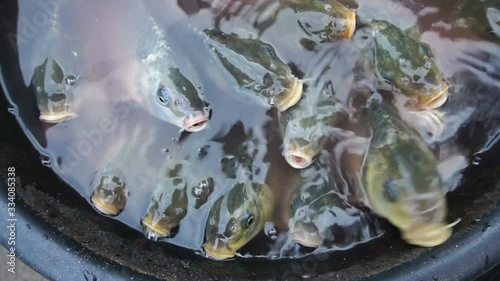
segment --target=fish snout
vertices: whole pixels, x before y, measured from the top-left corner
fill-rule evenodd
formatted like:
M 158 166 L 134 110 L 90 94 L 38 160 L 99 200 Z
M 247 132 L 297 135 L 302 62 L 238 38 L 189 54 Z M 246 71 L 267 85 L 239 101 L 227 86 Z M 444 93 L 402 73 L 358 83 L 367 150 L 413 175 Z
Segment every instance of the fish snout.
M 439 87 L 439 89 L 435 94 L 430 97 L 423 99 L 422 98 L 419 102 L 419 107 L 422 109 L 436 109 L 444 105 L 448 99 L 448 95 L 449 85 L 444 81 L 443 80 Z
M 159 238 L 170 237 L 172 234 L 172 227 L 171 227 L 163 221 L 158 221 L 153 218 L 155 217 L 151 215 L 147 215 L 142 221 L 143 228 L 146 235 L 149 239 L 156 240 Z M 154 238 L 156 239 L 151 239 Z
M 112 195 L 105 196 L 99 192 L 99 187 L 92 193 L 91 200 L 92 204 L 97 211 L 104 215 L 111 216 L 117 216 L 122 212 L 125 207 L 126 201 L 126 196 L 124 193 L 120 192 L 113 193 Z
M 208 125 L 209 117 L 209 112 L 197 111 L 195 113 L 189 116 L 184 118 L 183 123 L 183 129 L 188 132 L 197 132 L 203 130 Z
M 324 238 L 320 234 L 318 228 L 312 223 L 308 223 L 301 221 L 297 221 L 294 226 L 292 232 L 292 239 L 293 241 L 306 247 L 318 248 L 318 247 L 322 246 Z
M 278 99 L 277 107 L 280 112 L 282 112 L 297 104 L 301 98 L 303 93 L 303 82 L 302 80 L 295 77 L 292 77 L 292 86 L 288 89 L 283 92 Z
M 227 259 L 232 258 L 236 255 L 236 251 L 226 246 L 224 246 L 218 247 L 210 243 L 204 243 L 203 247 L 207 255 L 216 260 L 223 260 Z
M 296 169 L 303 169 L 308 167 L 312 164 L 313 160 L 313 156 L 309 154 L 301 151 L 295 150 L 293 151 L 289 151 L 285 152 L 285 158 L 289 165 Z
M 452 224 L 448 225 L 438 224 L 417 224 L 401 230 L 402 233 L 402 237 L 407 243 L 423 247 L 432 247 L 437 246 L 445 242 L 451 236 L 452 232 Z

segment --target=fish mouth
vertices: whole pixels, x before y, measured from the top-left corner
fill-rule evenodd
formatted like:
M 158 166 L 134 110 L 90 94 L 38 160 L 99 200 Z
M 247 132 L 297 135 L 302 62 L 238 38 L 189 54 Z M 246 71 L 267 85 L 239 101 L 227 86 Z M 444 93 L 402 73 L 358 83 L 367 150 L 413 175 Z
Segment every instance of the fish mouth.
M 420 108 L 425 109 L 436 109 L 442 106 L 446 102 L 448 98 L 448 94 L 449 86 L 446 82 L 443 82 L 443 83 L 440 90 L 438 94 L 437 94 L 431 98 L 420 103 Z
M 116 216 L 120 214 L 122 212 L 123 208 L 121 208 L 113 204 L 111 204 L 102 200 L 101 198 L 97 196 L 93 196 L 91 200 L 95 209 L 102 214 L 110 216 Z
M 188 132 L 197 132 L 203 130 L 207 125 L 209 120 L 209 116 L 205 113 L 200 111 L 196 111 L 194 115 L 184 118 L 183 122 L 183 129 Z
M 159 238 L 168 237 L 170 237 L 171 233 L 170 229 L 164 228 L 165 227 L 160 227 L 159 223 L 154 224 L 152 218 L 148 216 L 142 220 L 143 227 L 145 232 L 149 233 L 148 236 L 155 236 Z
M 300 151 L 289 151 L 285 153 L 285 158 L 289 165 L 296 169 L 303 169 L 308 167 L 312 164 L 313 160 L 311 155 Z
M 319 234 L 317 230 L 312 232 L 308 231 L 306 231 L 303 227 L 297 226 L 296 226 L 292 232 L 292 239 L 293 241 L 306 247 L 315 248 L 321 247 L 323 243 L 323 237 Z
M 227 259 L 232 258 L 236 255 L 236 251 L 234 251 L 230 249 L 225 247 L 223 248 L 215 248 L 213 245 L 205 243 L 203 247 L 206 253 L 212 258 L 218 260 L 223 260 Z
M 284 99 L 281 99 L 278 103 L 277 107 L 280 112 L 282 112 L 295 105 L 301 99 L 302 95 L 303 85 L 303 81 L 295 77 L 293 77 L 293 85 L 290 90 L 288 90 L 284 96 Z
M 452 227 L 457 224 L 461 220 L 458 220 L 448 225 L 438 224 L 419 224 L 411 226 L 409 228 L 402 230 L 402 237 L 407 243 L 423 247 L 432 247 L 437 246 L 443 243 L 448 240 L 452 233 Z
M 57 113 L 40 113 L 39 120 L 45 123 L 56 124 L 69 119 L 76 117 L 76 115 L 72 113 L 68 112 L 61 112 Z
M 356 25 L 356 18 L 355 11 L 351 9 L 348 14 L 347 18 L 345 20 L 345 24 L 346 28 L 344 32 L 343 31 L 344 38 L 349 39 L 351 39 L 354 33 Z

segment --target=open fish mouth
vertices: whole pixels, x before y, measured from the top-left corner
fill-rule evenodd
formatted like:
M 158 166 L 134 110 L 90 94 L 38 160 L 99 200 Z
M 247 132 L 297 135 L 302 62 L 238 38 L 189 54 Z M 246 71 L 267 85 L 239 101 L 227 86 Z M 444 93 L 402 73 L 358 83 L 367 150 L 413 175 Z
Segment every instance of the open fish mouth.
M 147 236 L 152 237 L 162 238 L 165 237 L 170 237 L 171 233 L 170 229 L 164 228 L 166 227 L 161 227 L 160 224 L 154 224 L 152 219 L 148 216 L 142 220 L 142 222 L 144 229 L 145 233 L 147 233 Z
M 283 96 L 284 98 L 280 100 L 279 101 L 277 107 L 280 112 L 282 112 L 288 109 L 296 104 L 300 100 L 302 96 L 303 86 L 303 82 L 302 80 L 295 77 L 293 77 L 293 85 L 290 90 L 286 92 Z
M 448 240 L 452 233 L 452 227 L 456 225 L 460 220 L 454 222 L 447 225 L 437 224 L 418 224 L 411 226 L 407 229 L 402 229 L 402 237 L 407 243 L 423 247 L 432 247 L 437 246 L 443 243 Z
M 227 259 L 232 258 L 236 255 L 236 252 L 226 247 L 220 248 L 216 248 L 210 244 L 205 243 L 203 247 L 206 253 L 212 258 L 218 260 L 223 260 Z
M 442 106 L 446 102 L 448 98 L 448 94 L 449 86 L 446 82 L 443 82 L 441 89 L 438 94 L 437 94 L 433 97 L 420 103 L 419 106 L 422 109 L 436 109 Z
M 66 120 L 72 119 L 77 116 L 73 113 L 67 112 L 61 112 L 57 113 L 40 113 L 39 120 L 45 123 L 56 124 Z
M 320 234 L 316 231 L 310 232 L 301 227 L 295 227 L 292 233 L 292 239 L 293 241 L 306 247 L 316 248 L 321 247 L 323 243 L 322 244 L 323 239 Z
M 209 121 L 209 117 L 208 114 L 201 112 L 197 112 L 192 116 L 186 117 L 183 121 L 183 129 L 188 132 L 197 132 L 203 130 L 207 126 Z
M 309 167 L 312 163 L 313 161 L 312 156 L 306 153 L 299 151 L 289 151 L 285 153 L 285 158 L 289 165 L 296 169 L 303 169 Z
M 103 201 L 100 197 L 96 196 L 92 196 L 91 200 L 95 209 L 102 214 L 110 216 L 115 216 L 119 215 L 122 211 L 123 209 L 111 203 Z

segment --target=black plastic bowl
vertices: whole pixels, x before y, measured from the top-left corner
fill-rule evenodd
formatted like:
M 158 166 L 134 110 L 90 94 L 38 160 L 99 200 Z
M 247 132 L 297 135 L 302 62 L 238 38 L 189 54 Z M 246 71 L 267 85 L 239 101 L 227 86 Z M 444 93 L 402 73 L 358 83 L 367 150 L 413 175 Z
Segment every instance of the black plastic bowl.
M 211 261 L 165 243 L 156 243 L 148 240 L 140 233 L 129 229 L 115 220 L 98 215 L 84 199 L 58 179 L 52 170 L 42 165 L 37 152 L 28 140 L 15 119 L 20 117 L 28 127 L 37 122 L 37 116 L 13 116 L 7 112 L 8 104 L 3 94 L 0 94 L 0 203 L 0 218 L 8 225 L 7 167 L 14 167 L 17 180 L 15 206 L 15 253 L 17 257 L 51 280 L 85 280 L 89 281 L 106 280 L 181 280 L 301 280 L 305 279 L 324 280 L 473 280 L 500 262 L 500 154 L 500 148 L 498 144 L 484 154 L 480 165 L 470 167 L 466 170 L 460 187 L 448 196 L 451 218 L 463 217 L 449 241 L 432 249 L 415 247 L 405 244 L 399 237 L 397 231 L 390 231 L 383 237 L 348 251 L 337 252 L 329 256 L 316 256 L 303 259 L 282 261 L 242 260 L 223 262 Z M 8 46 L 10 38 L 7 34 L 15 31 L 17 16 L 16 1 L 4 1 L 0 4 L 1 22 L 0 46 Z M 9 69 L 1 69 L 5 79 L 3 86 L 7 88 L 9 83 L 22 85 L 17 56 L 10 50 L 2 50 L 2 62 L 8 62 Z M 0 237 L 2 245 L 9 249 L 9 232 L 4 225 Z M 16 104 L 30 95 L 30 88 L 25 88 L 16 93 Z M 463 128 L 464 139 L 470 135 L 470 128 Z

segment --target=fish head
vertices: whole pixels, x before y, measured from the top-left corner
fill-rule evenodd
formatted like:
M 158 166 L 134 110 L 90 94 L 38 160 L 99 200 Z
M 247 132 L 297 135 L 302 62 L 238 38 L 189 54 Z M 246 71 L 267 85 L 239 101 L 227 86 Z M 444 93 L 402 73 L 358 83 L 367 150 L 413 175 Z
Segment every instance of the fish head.
M 367 178 L 364 179 L 370 204 L 377 213 L 388 220 L 401 231 L 403 237 L 408 243 L 423 246 L 434 246 L 442 243 L 450 237 L 452 225 L 446 225 L 447 206 L 443 186 L 435 165 L 429 162 L 421 161 L 420 167 L 416 167 L 411 163 L 419 156 L 415 155 L 407 158 L 395 147 L 396 153 L 391 159 L 381 159 L 373 161 L 373 155 L 369 155 L 365 164 Z
M 383 79 L 387 82 L 393 85 L 413 101 L 416 102 L 415 106 L 421 109 L 434 109 L 443 105 L 447 101 L 449 87 L 436 63 L 429 45 L 420 41 L 415 34 L 416 31 L 404 31 L 389 23 L 384 21 L 375 21 L 376 30 L 374 38 L 378 71 Z
M 212 49 L 228 72 L 235 78 L 239 86 L 252 92 L 266 100 L 267 103 L 278 108 L 280 111 L 284 111 L 297 103 L 302 96 L 303 82 L 292 74 L 290 67 L 279 57 L 273 46 L 258 39 L 248 39 L 242 38 L 234 34 L 226 34 L 219 31 L 209 30 L 205 30 L 210 42 Z
M 91 196 L 91 201 L 94 208 L 102 214 L 110 216 L 117 216 L 124 210 L 126 203 L 127 192 L 125 182 L 117 176 L 109 174 L 101 175 L 95 188 Z
M 283 155 L 291 167 L 298 169 L 303 169 L 310 166 L 318 156 L 322 149 L 323 145 L 326 140 L 326 128 L 323 127 L 325 124 L 315 116 L 304 117 L 299 115 L 297 118 L 292 118 L 286 123 L 283 145 Z
M 167 76 L 158 86 L 155 97 L 155 102 L 159 111 L 166 119 L 171 120 L 184 130 L 190 132 L 197 132 L 203 130 L 208 125 L 210 113 L 210 108 L 196 86 L 177 68 L 170 67 Z
M 262 185 L 252 184 L 252 187 L 242 183 L 238 183 L 225 195 L 221 196 L 215 203 L 210 210 L 205 233 L 206 242 L 203 247 L 208 255 L 212 258 L 220 260 L 234 257 L 237 251 L 251 240 L 262 230 L 265 223 L 269 218 L 271 210 L 271 196 L 269 187 L 264 184 Z
M 47 57 L 41 65 L 35 67 L 32 79 L 31 84 L 36 93 L 37 103 L 40 113 L 39 119 L 43 122 L 48 123 L 58 123 L 71 118 L 75 117 L 75 113 L 71 111 L 72 93 L 72 89 L 76 84 L 78 79 L 76 75 L 65 73 L 60 64 L 55 60 Z
M 300 13 L 300 18 L 298 19 L 298 23 L 301 29 L 315 41 L 320 43 L 327 42 L 331 42 L 343 38 L 350 39 L 355 31 L 356 21 L 355 11 L 349 8 L 335 0 L 314 0 L 310 1 L 286 0 L 282 4 L 293 9 L 296 13 Z
M 320 232 L 317 226 L 312 222 L 306 222 L 302 220 L 297 220 L 294 224 L 291 230 L 291 235 L 293 241 L 306 247 L 317 248 L 322 246 L 325 238 L 323 236 Z M 297 210 L 300 211 L 302 210 Z
M 448 240 L 452 233 L 452 227 L 457 223 L 446 224 L 415 224 L 410 228 L 406 229 L 402 232 L 402 236 L 405 241 L 410 244 L 417 245 L 423 247 L 433 247 L 441 244 Z
M 149 238 L 155 240 L 164 237 L 170 237 L 174 235 L 175 229 L 179 226 L 181 221 L 187 214 L 188 200 L 186 184 L 182 178 L 177 177 L 163 182 L 161 184 L 162 192 L 153 197 L 151 206 L 142 221 L 143 228 Z

